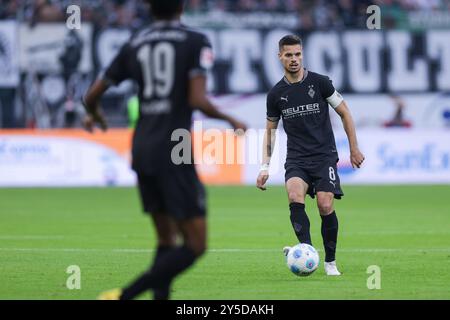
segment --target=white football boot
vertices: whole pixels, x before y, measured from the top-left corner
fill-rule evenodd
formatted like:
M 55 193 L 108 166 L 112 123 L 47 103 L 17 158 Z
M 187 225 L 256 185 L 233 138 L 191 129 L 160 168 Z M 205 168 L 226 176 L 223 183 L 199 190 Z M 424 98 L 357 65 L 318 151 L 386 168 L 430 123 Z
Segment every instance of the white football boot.
M 285 256 L 286 258 L 288 254 L 291 248 L 292 247 L 286 246 L 283 248 L 283 252 Z
M 331 276 L 340 276 L 341 274 L 338 270 L 336 265 L 336 261 L 331 261 L 333 262 L 324 262 L 324 266 L 326 275 Z

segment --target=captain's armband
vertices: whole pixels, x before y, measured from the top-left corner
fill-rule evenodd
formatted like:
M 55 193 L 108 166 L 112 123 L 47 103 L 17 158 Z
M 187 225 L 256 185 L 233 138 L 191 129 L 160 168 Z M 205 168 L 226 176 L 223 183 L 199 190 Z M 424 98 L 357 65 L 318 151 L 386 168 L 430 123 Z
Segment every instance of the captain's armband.
M 339 106 L 342 101 L 344 100 L 341 94 L 335 90 L 333 94 L 327 98 L 326 97 L 327 102 L 331 105 L 331 107 L 335 109 L 335 108 Z

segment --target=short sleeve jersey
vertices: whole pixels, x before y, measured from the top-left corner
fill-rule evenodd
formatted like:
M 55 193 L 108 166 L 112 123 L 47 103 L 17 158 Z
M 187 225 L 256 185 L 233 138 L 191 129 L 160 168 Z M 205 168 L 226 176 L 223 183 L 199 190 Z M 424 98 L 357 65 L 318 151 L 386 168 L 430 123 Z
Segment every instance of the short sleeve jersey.
M 172 132 L 177 129 L 191 130 L 192 109 L 188 101 L 188 94 L 189 78 L 199 74 L 206 74 L 207 70 L 212 67 L 213 57 L 210 43 L 206 36 L 183 25 L 177 21 L 161 21 L 152 24 L 148 27 L 136 33 L 122 48 L 106 70 L 103 76 L 104 80 L 116 85 L 127 79 L 133 80 L 138 84 L 139 92 L 139 117 L 133 139 L 133 168 L 137 171 L 151 174 L 163 166 L 171 163 L 170 154 L 173 147 L 177 142 L 171 141 Z
M 329 115 L 329 110 L 328 103 L 326 99 L 335 93 L 335 89 L 328 77 L 309 71 L 305 69 L 303 80 L 296 83 L 289 83 L 285 77 L 276 84 L 269 92 L 267 96 L 267 119 L 271 121 L 277 121 L 282 118 L 285 131 L 287 135 L 287 157 L 286 162 L 313 161 L 324 159 L 328 157 L 338 157 L 336 145 Z

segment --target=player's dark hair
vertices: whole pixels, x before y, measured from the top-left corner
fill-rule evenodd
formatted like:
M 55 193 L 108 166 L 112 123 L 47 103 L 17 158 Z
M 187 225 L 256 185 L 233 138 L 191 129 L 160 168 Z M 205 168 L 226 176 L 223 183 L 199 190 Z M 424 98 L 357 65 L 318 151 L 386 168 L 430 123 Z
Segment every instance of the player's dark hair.
M 296 35 L 287 35 L 280 39 L 279 44 L 279 50 L 281 50 L 284 45 L 298 45 L 302 46 L 302 41 L 300 37 Z
M 151 14 L 158 19 L 169 19 L 173 17 L 178 13 L 181 12 L 184 5 L 184 0 L 146 0 L 150 5 Z

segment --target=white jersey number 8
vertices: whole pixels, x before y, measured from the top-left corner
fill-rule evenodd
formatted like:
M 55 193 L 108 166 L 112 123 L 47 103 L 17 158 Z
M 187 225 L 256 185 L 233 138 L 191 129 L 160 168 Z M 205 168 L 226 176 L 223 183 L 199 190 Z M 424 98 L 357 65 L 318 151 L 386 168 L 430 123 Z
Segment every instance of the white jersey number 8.
M 333 167 L 329 167 L 329 177 L 331 181 L 335 181 L 336 179 L 336 177 L 335 172 Z

